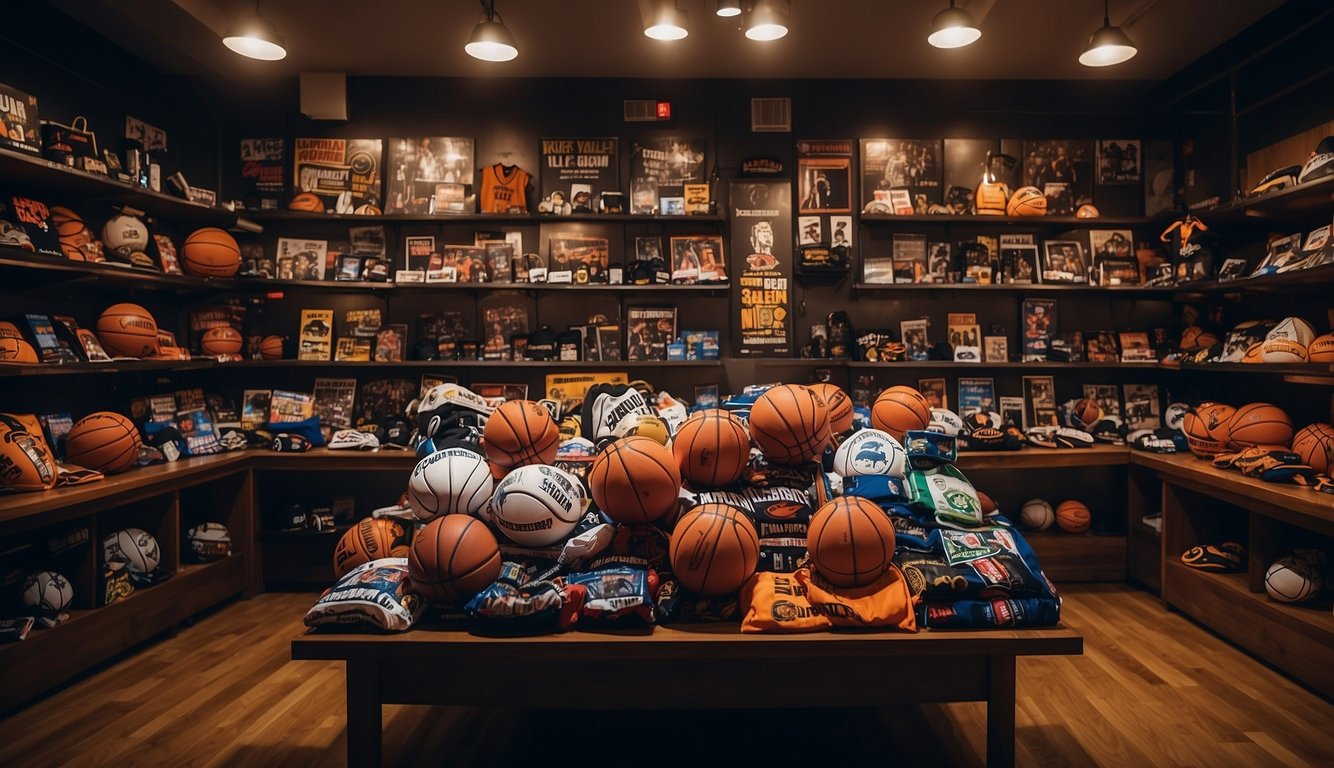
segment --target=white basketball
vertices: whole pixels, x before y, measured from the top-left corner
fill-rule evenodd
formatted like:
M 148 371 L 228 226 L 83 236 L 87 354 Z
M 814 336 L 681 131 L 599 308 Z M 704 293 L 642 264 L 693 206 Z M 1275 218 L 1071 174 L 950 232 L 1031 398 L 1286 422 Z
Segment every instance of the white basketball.
M 1019 518 L 1024 528 L 1037 531 L 1048 531 L 1056 521 L 1054 511 L 1050 503 L 1042 499 L 1034 498 L 1024 502 L 1021 508 Z
M 1308 347 L 1315 336 L 1314 328 L 1305 319 L 1293 316 L 1282 319 L 1266 336 L 1266 340 L 1281 338 L 1289 339 L 1297 342 L 1303 347 Z
M 125 214 L 118 214 L 107 221 L 103 228 L 103 242 L 104 246 L 113 250 L 127 253 L 146 250 L 149 240 L 149 233 L 144 223 L 136 217 Z
M 844 477 L 860 475 L 884 475 L 902 478 L 905 470 L 906 454 L 901 444 L 891 434 L 875 429 L 863 429 L 852 434 L 836 450 L 833 461 L 833 468 L 836 473 Z
M 445 514 L 464 514 L 477 515 L 493 493 L 493 478 L 485 459 L 476 452 L 461 447 L 452 447 L 432 454 L 422 459 L 411 473 L 408 488 L 409 505 L 417 519 L 426 521 Z
M 1279 602 L 1292 603 L 1303 602 L 1316 596 L 1322 590 L 1322 579 L 1316 567 L 1308 560 L 1300 557 L 1288 556 L 1277 560 L 1268 569 L 1265 576 L 1265 587 L 1269 597 Z
M 55 613 L 69 606 L 73 600 L 73 589 L 68 580 L 61 574 L 51 571 L 39 571 L 29 575 L 25 580 L 22 591 L 23 605 L 42 613 Z
M 491 521 L 509 538 L 521 546 L 542 547 L 567 539 L 574 530 L 584 511 L 585 497 L 583 487 L 576 477 L 558 468 L 546 465 L 528 465 L 512 470 L 496 487 L 490 506 Z
M 130 571 L 147 575 L 157 569 L 161 559 L 161 552 L 157 540 L 148 532 L 138 528 L 127 528 L 114 533 L 104 539 L 103 545 L 105 561 L 110 562 L 116 561 L 125 563 Z
M 928 430 L 941 432 L 948 435 L 957 436 L 964 430 L 964 424 L 961 418 L 951 410 L 943 408 L 931 408 L 931 420 L 928 426 Z
M 1262 361 L 1268 363 L 1301 363 L 1306 361 L 1308 356 L 1307 346 L 1295 339 L 1280 336 L 1267 338 L 1260 346 L 1260 356 Z
M 206 521 L 190 528 L 187 535 L 191 550 L 197 560 L 210 561 L 231 555 L 231 541 L 229 532 L 226 526 L 220 522 Z

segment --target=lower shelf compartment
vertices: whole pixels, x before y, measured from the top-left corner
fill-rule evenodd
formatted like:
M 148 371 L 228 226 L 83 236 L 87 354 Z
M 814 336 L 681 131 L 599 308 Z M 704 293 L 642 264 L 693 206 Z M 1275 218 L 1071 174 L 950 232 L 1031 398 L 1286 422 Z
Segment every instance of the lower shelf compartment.
M 50 629 L 34 629 L 27 640 L 0 646 L 0 713 L 7 711 L 42 692 L 207 608 L 244 590 L 246 557 L 234 555 L 223 560 L 199 565 L 184 565 L 167 581 L 135 592 L 121 601 L 105 607 L 71 612 L 70 620 Z
M 1328 602 L 1296 605 L 1274 602 L 1264 593 L 1250 592 L 1245 573 L 1223 574 L 1202 572 L 1170 560 L 1164 566 L 1163 600 L 1169 604 L 1328 697 L 1334 697 L 1334 665 L 1329 664 L 1330 648 L 1334 646 L 1334 616 Z
M 1126 580 L 1127 540 L 1126 536 L 1107 536 L 1087 534 L 1076 535 L 1049 532 L 1024 534 L 1034 550 L 1045 573 L 1058 588 L 1064 583 L 1077 582 L 1113 582 Z
M 1159 532 L 1135 520 L 1131 525 L 1129 538 L 1128 569 L 1129 578 L 1139 582 L 1153 591 L 1161 593 L 1162 538 Z

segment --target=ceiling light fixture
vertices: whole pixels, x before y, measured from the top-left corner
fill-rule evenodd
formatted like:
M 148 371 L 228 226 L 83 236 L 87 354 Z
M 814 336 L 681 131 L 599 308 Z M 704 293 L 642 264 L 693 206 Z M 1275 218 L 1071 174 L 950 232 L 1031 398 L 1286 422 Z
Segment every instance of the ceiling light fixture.
M 790 0 L 755 0 L 746 25 L 745 36 L 751 40 L 764 42 L 777 40 L 788 35 L 788 22 L 790 11 Z
M 927 41 L 934 47 L 947 49 L 963 47 L 977 41 L 981 36 L 981 31 L 977 26 L 971 14 L 967 10 L 955 7 L 955 0 L 950 0 L 950 6 L 936 15 L 932 21 Z
M 514 60 L 519 54 L 514 38 L 495 9 L 495 0 L 480 0 L 483 11 L 483 18 L 473 30 L 470 40 L 465 46 L 465 51 L 471 56 L 477 59 L 490 62 L 502 62 Z
M 268 61 L 276 61 L 285 58 L 287 54 L 283 40 L 272 23 L 259 14 L 259 1 L 257 0 L 253 15 L 243 18 L 230 26 L 222 40 L 226 47 L 236 53 L 254 59 Z
M 687 14 L 678 8 L 675 0 L 651 0 L 647 3 L 641 3 L 641 15 L 644 26 L 644 34 L 648 37 L 656 40 L 671 41 L 683 39 L 688 36 L 687 21 Z
M 1091 67 L 1101 67 L 1119 64 L 1129 60 L 1137 54 L 1137 48 L 1121 28 L 1110 24 L 1108 9 L 1108 0 L 1104 0 L 1104 25 L 1091 36 L 1087 49 L 1079 56 L 1079 62 L 1083 65 Z
M 718 0 L 717 5 L 716 15 L 720 17 L 733 17 L 741 14 L 742 12 L 740 0 Z

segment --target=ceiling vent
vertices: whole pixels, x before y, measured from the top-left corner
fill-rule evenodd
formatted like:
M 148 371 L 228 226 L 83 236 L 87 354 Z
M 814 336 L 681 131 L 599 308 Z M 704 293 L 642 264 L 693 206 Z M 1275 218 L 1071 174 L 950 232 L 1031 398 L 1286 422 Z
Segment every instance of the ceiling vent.
M 624 122 L 654 122 L 658 121 L 657 110 L 657 102 L 653 100 L 623 100 Z
M 751 132 L 791 132 L 791 98 L 751 98 Z

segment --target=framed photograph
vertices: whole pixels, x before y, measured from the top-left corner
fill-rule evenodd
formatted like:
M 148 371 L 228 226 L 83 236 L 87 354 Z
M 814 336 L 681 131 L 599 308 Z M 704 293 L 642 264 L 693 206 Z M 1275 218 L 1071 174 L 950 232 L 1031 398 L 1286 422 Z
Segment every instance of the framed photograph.
M 635 260 L 643 262 L 650 262 L 662 259 L 661 246 L 661 238 L 657 236 L 635 236 Z
M 1088 280 L 1085 259 L 1081 244 L 1077 241 L 1049 240 L 1044 243 L 1045 252 L 1043 262 L 1042 283 L 1071 284 L 1084 283 Z
M 950 273 L 953 269 L 953 251 L 952 244 L 948 242 L 932 242 L 928 244 L 927 282 L 936 283 L 945 283 L 950 282 Z
M 1119 362 L 1120 358 L 1116 335 L 1110 331 L 1092 331 L 1087 334 L 1085 341 L 1086 349 L 1086 357 L 1089 362 Z
M 1060 426 L 1058 417 L 1056 397 L 1054 387 L 1054 380 L 1052 376 L 1024 376 L 1022 380 L 1024 393 L 1025 404 L 1023 429 L 1038 426 Z
M 1113 384 L 1085 384 L 1083 387 L 1084 397 L 1092 400 L 1100 406 L 1105 415 L 1120 418 L 1122 413 L 1120 397 L 1118 387 Z
M 822 218 L 818 216 L 799 216 L 798 221 L 798 245 L 818 245 L 823 243 Z
M 901 321 L 900 326 L 902 342 L 906 348 L 906 359 L 916 361 L 925 361 L 929 359 L 930 344 L 928 334 L 928 321 L 923 319 Z
M 829 218 L 831 234 L 830 244 L 832 248 L 844 247 L 851 248 L 854 244 L 854 233 L 851 216 L 833 216 Z
M 1023 397 L 1006 396 L 1002 396 L 998 398 L 1000 405 L 1000 412 L 1003 422 L 1018 427 L 1023 424 L 1024 405 L 1025 401 Z
M 891 201 L 895 214 L 904 215 L 899 202 L 905 202 L 908 215 L 913 213 L 919 198 L 923 214 L 929 204 L 941 202 L 943 170 L 943 141 L 914 139 L 862 139 L 861 144 L 861 201 L 864 206 L 877 199 L 876 193 L 891 190 L 902 193 L 900 197 L 892 197 Z
M 947 317 L 947 328 L 948 340 L 953 350 L 955 362 L 981 363 L 982 357 L 980 327 L 976 321 L 976 315 L 972 313 L 949 313 Z
M 660 198 L 660 203 L 662 215 L 669 216 L 685 216 L 685 198 L 682 196 L 665 196 Z
M 961 377 L 958 384 L 959 388 L 959 415 L 965 417 L 972 413 L 995 411 L 997 406 L 995 391 L 994 379 L 987 377 L 972 378 L 966 377 Z
M 351 255 L 341 255 L 338 257 L 337 270 L 335 276 L 335 280 L 340 281 L 358 281 L 362 279 L 362 257 Z
M 1098 140 L 1098 183 L 1103 185 L 1126 184 L 1138 184 L 1142 181 L 1141 164 L 1141 141 L 1123 139 L 1121 140 Z
M 1004 336 L 984 336 L 984 354 L 986 363 L 1004 363 L 1008 362 L 1008 337 Z
M 799 212 L 851 213 L 851 159 L 847 157 L 803 157 L 798 159 L 798 176 Z
M 727 280 L 726 259 L 722 235 L 691 235 L 689 236 L 673 236 L 670 240 L 673 263 L 672 270 L 673 282 L 678 282 L 677 276 L 679 271 L 683 273 L 683 277 L 688 277 L 692 269 L 694 279 L 688 282 L 722 282 Z
M 894 234 L 892 242 L 892 251 L 894 278 L 894 283 L 925 283 L 928 270 L 928 260 L 926 248 L 926 239 L 924 235 Z
M 1009 284 L 1020 285 L 1037 284 L 1040 280 L 1039 259 L 1037 246 L 1030 244 L 1001 244 L 1001 262 L 1004 281 Z
M 1118 334 L 1121 351 L 1120 363 L 1157 363 L 1154 350 L 1149 341 L 1148 333 L 1143 332 L 1122 332 Z
M 1133 432 L 1143 429 L 1155 429 L 1162 426 L 1158 386 L 1153 384 L 1125 384 L 1122 389 L 1125 412 L 1124 418 L 1128 432 Z
M 548 282 L 572 282 L 576 284 L 603 283 L 607 282 L 607 270 L 609 257 L 609 244 L 607 238 L 587 236 L 575 233 L 556 233 L 551 236 L 549 246 Z M 571 280 L 557 279 L 555 273 L 564 273 L 570 275 Z
M 945 378 L 924 378 L 918 380 L 918 390 L 927 401 L 931 408 L 949 408 L 946 382 Z

